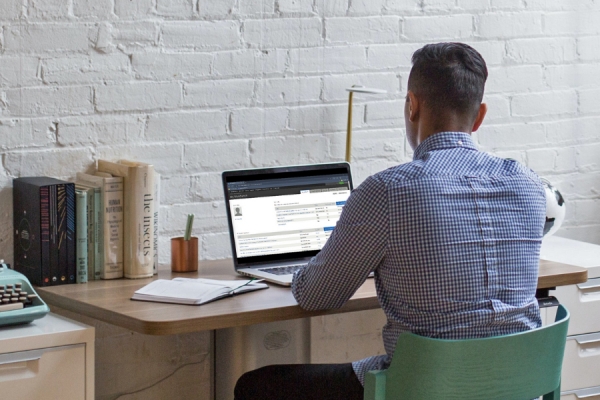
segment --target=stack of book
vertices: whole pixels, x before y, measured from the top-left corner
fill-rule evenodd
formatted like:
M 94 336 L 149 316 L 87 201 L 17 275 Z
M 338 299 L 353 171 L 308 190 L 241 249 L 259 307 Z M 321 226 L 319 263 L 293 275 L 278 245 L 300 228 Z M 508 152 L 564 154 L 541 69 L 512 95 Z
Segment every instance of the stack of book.
M 88 259 L 87 279 L 144 278 L 157 273 L 158 259 L 157 235 L 158 227 L 158 201 L 160 180 L 151 164 L 124 160 L 113 162 L 105 160 L 98 160 L 97 171 L 93 174 L 77 173 L 76 184 L 94 196 L 93 209 L 100 212 L 90 212 L 89 208 L 92 202 L 87 199 L 88 215 L 94 219 L 88 222 L 87 232 L 94 232 L 88 237 L 87 244 L 93 247 L 93 252 L 88 247 L 87 254 Z
M 15 270 L 25 275 L 32 284 L 42 286 L 76 283 L 75 236 L 75 189 L 73 183 L 46 177 L 24 177 L 13 180 L 14 254 L 14 266 Z
M 97 279 L 136 278 L 150 277 L 157 272 L 158 260 L 158 200 L 160 180 L 151 164 L 122 160 L 114 162 L 99 159 L 97 170 L 91 174 L 77 173 L 75 183 L 66 182 L 47 177 L 19 178 L 14 180 L 15 267 L 29 278 L 34 284 L 81 283 Z M 32 223 L 37 231 L 21 222 L 27 212 L 38 219 Z M 31 248 L 29 238 L 40 238 L 39 243 Z M 34 256 L 25 251 L 28 246 L 34 251 Z M 34 278 L 41 270 L 41 279 Z M 64 245 L 61 236 L 63 229 L 65 238 Z M 61 208 L 63 204 L 67 207 L 64 213 Z
M 76 209 L 86 209 L 79 214 L 87 214 L 87 221 L 78 220 L 77 232 L 82 241 L 85 236 L 84 232 L 87 232 L 87 251 L 78 254 L 78 265 L 86 265 L 86 269 L 81 268 L 78 270 L 79 282 L 97 279 L 113 279 L 123 277 L 123 220 L 124 216 L 123 197 L 123 177 L 118 177 L 93 175 L 82 173 L 76 173 L 76 189 L 86 193 L 86 200 L 80 199 Z

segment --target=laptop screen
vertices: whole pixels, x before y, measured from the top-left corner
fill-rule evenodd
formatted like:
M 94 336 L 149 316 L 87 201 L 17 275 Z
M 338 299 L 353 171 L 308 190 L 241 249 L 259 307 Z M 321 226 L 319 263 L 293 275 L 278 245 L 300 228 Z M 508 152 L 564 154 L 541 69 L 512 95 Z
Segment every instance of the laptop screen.
M 344 163 L 312 166 L 286 167 L 243 171 L 230 171 L 223 174 L 233 252 L 238 264 L 255 263 L 301 258 L 314 256 L 320 251 L 333 230 L 352 187 L 349 166 Z

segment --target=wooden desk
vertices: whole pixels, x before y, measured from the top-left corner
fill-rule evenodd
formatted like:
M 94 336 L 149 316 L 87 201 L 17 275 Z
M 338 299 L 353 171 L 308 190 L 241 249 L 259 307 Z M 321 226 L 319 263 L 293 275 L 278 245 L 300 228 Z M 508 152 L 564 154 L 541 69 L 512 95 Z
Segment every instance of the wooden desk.
M 135 301 L 129 300 L 134 292 L 156 278 L 148 278 L 136 280 L 125 279 L 102 281 L 93 281 L 86 284 L 77 284 L 40 288 L 35 289 L 48 304 L 103 321 L 140 333 L 154 335 L 163 335 L 204 331 L 329 314 L 341 313 L 379 308 L 373 279 L 368 279 L 341 309 L 311 312 L 300 309 L 288 288 L 270 284 L 270 289 L 248 293 L 199 306 L 193 306 Z M 587 278 L 587 269 L 549 261 L 541 260 L 538 289 L 552 288 L 558 286 L 585 282 Z M 223 279 L 244 279 L 234 274 L 231 260 L 200 262 L 198 273 L 171 273 L 167 266 L 159 271 L 158 278 L 169 279 L 178 276 Z
M 587 268 L 586 268 L 545 260 L 540 260 L 540 266 L 538 280 L 538 289 L 547 289 L 574 284 L 586 282 L 588 278 Z

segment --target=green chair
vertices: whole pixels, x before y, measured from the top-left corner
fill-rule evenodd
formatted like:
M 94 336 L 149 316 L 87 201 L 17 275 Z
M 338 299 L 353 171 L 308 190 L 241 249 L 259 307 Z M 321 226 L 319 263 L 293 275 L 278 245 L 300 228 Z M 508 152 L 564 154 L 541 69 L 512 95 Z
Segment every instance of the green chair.
M 559 400 L 561 371 L 569 318 L 569 312 L 560 304 L 554 323 L 537 329 L 510 335 L 478 339 L 452 340 L 432 339 L 405 332 L 399 336 L 393 359 L 389 369 L 369 372 L 365 375 L 364 400 L 439 400 L 445 399 L 468 400 L 524 400 L 544 396 L 543 400 Z

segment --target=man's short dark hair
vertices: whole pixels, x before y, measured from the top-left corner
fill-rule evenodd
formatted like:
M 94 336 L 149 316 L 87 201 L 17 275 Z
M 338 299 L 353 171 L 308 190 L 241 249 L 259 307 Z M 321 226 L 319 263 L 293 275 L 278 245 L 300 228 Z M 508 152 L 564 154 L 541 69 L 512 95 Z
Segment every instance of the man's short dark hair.
M 418 50 L 412 55 L 412 67 L 409 77 L 408 89 L 413 91 L 417 96 L 423 99 L 430 109 L 442 111 L 454 111 L 463 116 L 475 118 L 483 98 L 484 88 L 488 74 L 486 64 L 480 53 L 468 45 L 461 43 L 439 43 L 435 44 L 429 44 Z

